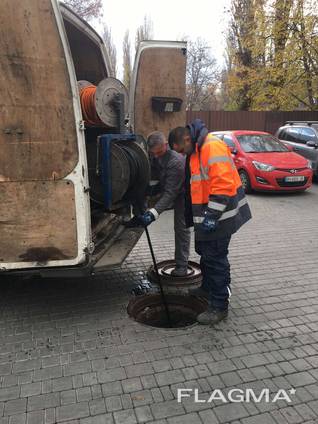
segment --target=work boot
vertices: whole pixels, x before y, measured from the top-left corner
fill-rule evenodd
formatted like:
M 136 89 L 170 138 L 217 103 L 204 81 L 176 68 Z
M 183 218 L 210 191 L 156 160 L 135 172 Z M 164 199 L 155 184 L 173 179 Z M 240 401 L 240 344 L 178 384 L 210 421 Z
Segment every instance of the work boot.
M 186 267 L 176 266 L 171 272 L 171 276 L 176 277 L 183 277 L 187 276 L 188 272 L 188 268 Z
M 212 325 L 217 323 L 221 321 L 227 317 L 228 313 L 228 309 L 222 310 L 218 310 L 210 306 L 206 311 L 202 313 L 197 316 L 197 322 L 202 325 Z
M 209 296 L 208 292 L 201 287 L 199 287 L 197 288 L 189 289 L 188 291 L 189 295 L 195 296 L 198 297 L 202 297 L 208 300 Z

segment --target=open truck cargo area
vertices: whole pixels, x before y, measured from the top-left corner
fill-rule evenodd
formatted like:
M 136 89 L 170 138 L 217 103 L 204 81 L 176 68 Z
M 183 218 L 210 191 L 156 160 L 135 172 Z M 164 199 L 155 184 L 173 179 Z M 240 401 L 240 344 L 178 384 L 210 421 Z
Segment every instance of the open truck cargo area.
M 136 56 L 130 92 L 113 76 L 107 52 L 102 40 L 92 28 L 69 9 L 53 0 L 3 0 L 0 5 L 0 63 L 1 67 L 0 86 L 0 273 L 35 273 L 43 275 L 60 275 L 64 272 L 82 274 L 98 272 L 120 265 L 139 239 L 142 232 L 140 228 L 128 229 L 122 224 L 143 206 L 150 176 L 149 163 L 144 141 L 151 131 L 160 130 L 167 134 L 173 127 L 185 124 L 185 86 L 186 44 L 182 42 L 142 42 Z

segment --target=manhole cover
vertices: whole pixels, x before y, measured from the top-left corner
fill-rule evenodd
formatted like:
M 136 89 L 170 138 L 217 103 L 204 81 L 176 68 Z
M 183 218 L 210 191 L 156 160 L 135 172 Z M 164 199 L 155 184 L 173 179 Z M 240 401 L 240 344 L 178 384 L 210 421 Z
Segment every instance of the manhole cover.
M 127 309 L 128 314 L 136 321 L 140 323 L 155 327 L 164 328 L 169 328 L 169 325 L 164 307 L 162 303 L 162 299 L 161 294 L 149 294 L 147 295 L 139 296 L 130 300 Z M 174 294 L 166 294 L 166 299 L 170 314 L 172 328 L 177 328 L 190 326 L 196 322 L 197 315 L 205 311 L 208 305 L 206 300 L 192 296 L 186 296 Z
M 197 287 L 201 284 L 202 278 L 200 266 L 197 262 L 189 261 L 188 266 L 188 271 L 187 275 L 182 277 L 178 277 L 171 275 L 171 271 L 175 268 L 175 262 L 172 260 L 164 260 L 157 264 L 159 274 L 162 285 L 166 288 L 171 287 L 183 289 L 187 292 L 189 288 L 193 288 Z M 157 275 L 152 264 L 147 272 L 147 277 L 152 283 L 157 284 L 158 280 Z

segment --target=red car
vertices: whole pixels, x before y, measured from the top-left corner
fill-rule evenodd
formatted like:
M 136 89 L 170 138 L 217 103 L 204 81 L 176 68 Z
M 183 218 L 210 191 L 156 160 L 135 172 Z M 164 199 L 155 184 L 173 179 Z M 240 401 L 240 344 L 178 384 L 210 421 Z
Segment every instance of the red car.
M 240 175 L 243 187 L 247 193 L 253 190 L 284 191 L 303 191 L 309 188 L 312 184 L 312 178 L 313 174 L 311 162 L 303 157 L 292 151 L 292 147 L 288 147 L 271 134 L 265 132 L 239 130 L 235 131 L 213 132 L 216 136 L 224 141 L 230 148 L 232 152 L 234 161 Z

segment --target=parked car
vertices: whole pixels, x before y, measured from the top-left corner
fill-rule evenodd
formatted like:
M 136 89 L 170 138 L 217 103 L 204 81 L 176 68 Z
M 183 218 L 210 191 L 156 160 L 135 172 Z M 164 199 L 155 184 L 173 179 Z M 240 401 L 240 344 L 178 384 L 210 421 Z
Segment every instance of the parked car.
M 313 165 L 314 174 L 317 179 L 318 175 L 318 121 L 308 121 L 304 122 L 296 121 L 287 121 L 285 125 L 279 128 L 276 135 L 281 141 L 288 145 L 292 146 L 293 150 L 299 154 L 312 161 Z
M 243 187 L 247 193 L 253 190 L 284 191 L 303 191 L 311 187 L 313 174 L 311 161 L 306 159 L 291 150 L 270 133 L 254 131 L 243 131 L 234 131 L 214 132 L 214 134 L 225 142 L 230 148 L 232 152 L 234 162 L 241 178 Z

